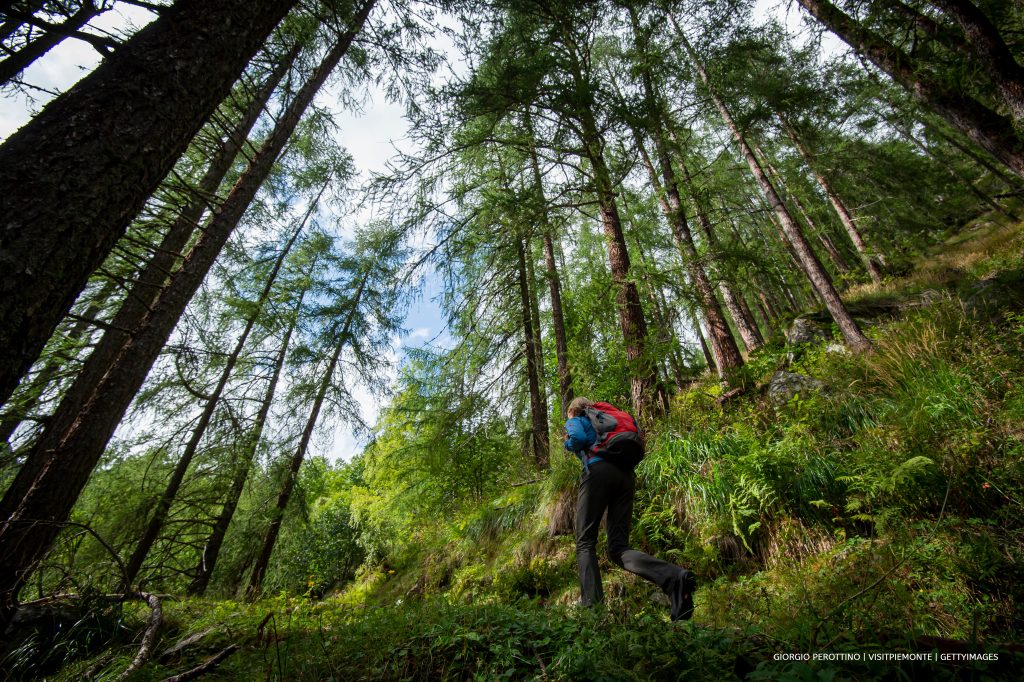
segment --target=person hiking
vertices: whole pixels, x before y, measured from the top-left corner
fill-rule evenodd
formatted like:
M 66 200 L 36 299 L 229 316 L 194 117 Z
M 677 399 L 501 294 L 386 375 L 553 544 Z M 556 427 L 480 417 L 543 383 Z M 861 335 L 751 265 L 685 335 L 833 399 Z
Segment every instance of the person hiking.
M 568 406 L 564 448 L 579 456 L 583 465 L 575 521 L 576 549 L 582 605 L 592 606 L 604 600 L 596 549 L 599 528 L 602 517 L 607 509 L 607 552 L 612 562 L 656 585 L 669 597 L 671 604 L 671 620 L 688 620 L 693 614 L 693 594 L 697 581 L 690 571 L 628 547 L 635 488 L 635 476 L 633 468 L 644 455 L 644 441 L 632 416 L 610 404 L 577 397 Z

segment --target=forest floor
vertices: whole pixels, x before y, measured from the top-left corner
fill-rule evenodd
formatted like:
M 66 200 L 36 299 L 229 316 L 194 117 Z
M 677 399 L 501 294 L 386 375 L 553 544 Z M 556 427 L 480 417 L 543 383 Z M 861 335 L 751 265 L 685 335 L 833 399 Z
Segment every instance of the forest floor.
M 824 338 L 793 349 L 778 340 L 752 358 L 742 377 L 746 394 L 719 405 L 722 388 L 709 376 L 676 398 L 671 414 L 649 435 L 649 456 L 641 466 L 634 535 L 637 546 L 692 568 L 700 578 L 693 621 L 670 623 L 665 598 L 638 579 L 604 563 L 606 604 L 595 611 L 577 608 L 572 538 L 568 530 L 576 471 L 568 458 L 542 483 L 515 487 L 447 527 L 411 540 L 402 561 L 364 571 L 353 585 L 325 599 L 284 594 L 255 603 L 165 598 L 161 646 L 130 680 L 157 680 L 198 665 L 220 652 L 229 654 L 205 679 L 369 680 L 500 679 L 570 680 L 725 679 L 1015 679 L 1024 663 L 1019 606 L 1024 598 L 1024 236 L 1023 226 L 978 222 L 922 257 L 911 271 L 882 285 L 848 288 L 846 298 L 864 320 L 876 350 L 852 357 Z M 112 611 L 89 632 L 51 648 L 49 660 L 31 666 L 51 679 L 116 679 L 136 655 L 150 609 L 134 603 Z M 782 369 L 819 380 L 822 386 L 779 400 L 768 394 L 769 379 Z

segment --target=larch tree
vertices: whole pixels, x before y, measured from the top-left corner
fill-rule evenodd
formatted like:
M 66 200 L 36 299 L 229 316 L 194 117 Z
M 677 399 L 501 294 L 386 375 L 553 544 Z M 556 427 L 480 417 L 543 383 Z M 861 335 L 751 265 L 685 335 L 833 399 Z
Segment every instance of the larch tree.
M 142 30 L 67 93 L 57 98 L 0 146 L 0 239 L 0 344 L 6 349 L 0 364 L 0 402 L 9 397 L 81 290 L 199 129 L 223 99 L 255 53 L 296 1 L 278 0 L 256 3 L 245 0 L 181 0 Z
M 287 460 L 272 510 L 246 588 L 246 596 L 252 600 L 259 596 L 281 528 L 282 522 L 295 488 L 301 466 L 305 459 L 330 390 L 343 402 L 346 422 L 351 425 L 361 424 L 361 418 L 349 392 L 350 381 L 358 378 L 376 389 L 381 381 L 378 375 L 382 365 L 378 352 L 390 343 L 391 335 L 398 329 L 403 293 L 398 283 L 400 270 L 406 264 L 401 232 L 383 224 L 361 229 L 347 253 L 341 255 L 336 262 L 339 280 L 328 293 L 329 297 L 319 313 L 327 327 L 323 330 L 326 346 L 332 349 L 315 382 L 309 410 L 297 442 Z M 344 363 L 346 353 L 352 357 L 351 363 Z

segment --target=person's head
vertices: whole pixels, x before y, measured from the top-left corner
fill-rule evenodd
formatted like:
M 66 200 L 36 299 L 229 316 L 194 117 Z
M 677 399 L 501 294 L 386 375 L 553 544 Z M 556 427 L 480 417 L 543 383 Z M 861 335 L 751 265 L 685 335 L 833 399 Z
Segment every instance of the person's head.
M 593 403 L 590 399 L 583 397 L 576 397 L 569 404 L 566 411 L 568 417 L 572 418 L 581 416 L 585 413 L 586 409 L 592 407 Z

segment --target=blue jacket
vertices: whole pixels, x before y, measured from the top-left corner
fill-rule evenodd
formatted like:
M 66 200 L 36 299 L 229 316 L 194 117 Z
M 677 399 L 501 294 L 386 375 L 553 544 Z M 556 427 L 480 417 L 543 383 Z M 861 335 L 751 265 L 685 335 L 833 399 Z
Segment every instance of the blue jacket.
M 565 428 L 567 435 L 564 445 L 566 450 L 576 453 L 588 451 L 595 443 L 597 439 L 597 434 L 589 418 L 585 415 L 569 419 L 565 424 Z

